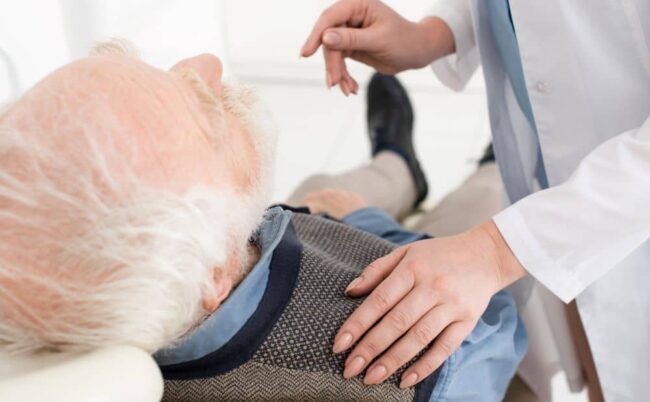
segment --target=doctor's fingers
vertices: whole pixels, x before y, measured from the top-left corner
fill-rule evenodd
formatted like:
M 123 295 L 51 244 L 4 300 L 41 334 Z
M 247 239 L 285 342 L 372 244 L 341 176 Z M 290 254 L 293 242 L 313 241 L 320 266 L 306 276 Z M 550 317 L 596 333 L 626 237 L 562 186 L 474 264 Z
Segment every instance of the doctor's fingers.
M 365 268 L 359 276 L 349 284 L 345 291 L 348 296 L 355 297 L 360 297 L 368 294 L 379 285 L 398 267 L 405 256 L 410 249 L 412 245 L 407 245 L 398 248 L 386 255 L 374 261 Z
M 351 287 L 355 285 L 355 281 L 365 284 L 371 283 L 387 275 L 386 279 L 380 283 L 342 325 L 334 339 L 333 353 L 341 353 L 348 349 L 362 337 L 380 320 L 390 311 L 408 294 L 412 291 L 415 283 L 415 277 L 407 270 L 392 270 L 393 263 L 380 267 L 371 265 L 361 276 L 351 283 Z M 383 258 L 397 259 L 392 254 Z M 397 257 L 401 259 L 398 253 Z M 382 351 L 378 350 L 376 354 Z M 395 265 L 399 264 L 399 261 Z
M 337 27 L 328 29 L 322 34 L 322 43 L 326 46 L 331 49 L 346 51 L 369 52 L 374 52 L 379 51 L 382 47 L 382 42 L 385 42 L 380 30 L 372 27 L 361 28 Z
M 351 92 L 356 95 L 358 92 L 359 86 L 357 82 L 349 73 L 344 59 L 343 79 L 351 89 Z
M 300 56 L 307 57 L 313 55 L 322 43 L 322 37 L 325 30 L 342 25 L 347 24 L 355 26 L 361 23 L 367 7 L 367 1 L 351 0 L 340 0 L 321 13 L 306 41 L 301 49 Z
M 440 367 L 461 345 L 464 339 L 470 334 L 476 323 L 468 321 L 460 321 L 450 324 L 435 340 L 430 349 L 402 374 L 400 385 L 401 388 L 408 388 L 422 381 Z
M 366 384 L 375 384 L 382 381 L 426 346 L 449 322 L 447 318 L 452 316 L 449 307 L 436 307 L 436 301 L 429 290 L 421 287 L 412 290 L 399 304 L 386 314 L 384 318 L 364 336 L 351 352 L 346 360 L 345 365 L 344 377 L 349 378 L 357 375 L 378 356 L 385 354 L 378 360 L 385 362 L 381 364 L 375 364 L 367 371 L 365 380 Z M 422 332 L 422 323 L 415 325 L 429 316 L 429 311 L 436 311 L 436 323 L 425 323 L 429 327 L 426 330 L 427 338 L 421 346 L 410 355 L 406 361 L 402 361 L 402 356 L 394 354 L 394 347 L 384 354 L 395 342 L 406 334 L 417 328 L 418 333 Z M 437 329 L 437 332 L 429 337 L 429 333 Z M 363 361 L 362 366 L 358 363 Z
M 454 324 L 453 317 L 453 308 L 450 304 L 438 305 L 430 310 L 416 323 L 412 326 L 408 332 L 383 354 L 367 369 L 364 384 L 378 384 L 384 381 L 389 377 L 397 370 L 409 362 L 419 353 L 426 349 L 437 336 L 449 326 Z
M 347 96 L 351 93 L 356 94 L 359 88 L 357 82 L 350 76 L 344 59 L 345 55 L 341 51 L 335 50 L 331 50 L 327 48 L 323 48 L 323 54 L 326 66 L 326 80 L 328 89 L 339 84 L 341 91 Z

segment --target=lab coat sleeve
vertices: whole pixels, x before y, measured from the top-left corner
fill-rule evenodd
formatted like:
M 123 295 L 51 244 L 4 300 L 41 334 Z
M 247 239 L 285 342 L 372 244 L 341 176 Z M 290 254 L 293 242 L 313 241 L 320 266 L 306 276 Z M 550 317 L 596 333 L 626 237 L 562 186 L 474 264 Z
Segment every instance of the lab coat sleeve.
M 476 41 L 469 0 L 438 0 L 430 10 L 427 16 L 435 16 L 440 18 L 448 24 L 454 36 L 456 52 L 433 62 L 431 66 L 434 72 L 443 84 L 454 90 L 459 91 L 463 89 L 479 66 L 480 62 L 480 57 Z
M 583 290 L 606 273 L 650 238 L 650 150 L 650 117 L 640 128 L 623 133 L 602 144 L 584 158 L 574 173 L 564 184 L 530 195 L 493 217 L 495 222 L 514 254 L 529 273 L 565 302 L 572 300 Z

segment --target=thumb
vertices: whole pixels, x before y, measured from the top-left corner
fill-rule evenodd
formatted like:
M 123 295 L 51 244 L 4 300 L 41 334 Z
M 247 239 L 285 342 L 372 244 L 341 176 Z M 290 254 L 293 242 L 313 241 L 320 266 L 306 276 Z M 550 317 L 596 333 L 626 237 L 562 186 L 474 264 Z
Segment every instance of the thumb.
M 408 251 L 408 245 L 397 249 L 387 255 L 376 260 L 363 270 L 362 274 L 350 283 L 344 292 L 349 296 L 356 297 L 367 295 L 376 287 L 398 266 Z
M 376 46 L 377 38 L 374 38 L 373 32 L 366 28 L 332 28 L 326 30 L 323 35 L 322 40 L 323 44 L 329 48 L 335 50 L 364 51 L 373 50 Z

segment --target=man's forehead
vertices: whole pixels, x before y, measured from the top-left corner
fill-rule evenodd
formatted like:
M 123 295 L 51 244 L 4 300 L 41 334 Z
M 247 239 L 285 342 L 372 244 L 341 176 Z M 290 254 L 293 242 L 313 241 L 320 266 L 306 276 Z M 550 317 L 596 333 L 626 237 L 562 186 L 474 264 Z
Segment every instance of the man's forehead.
M 147 107 L 157 100 L 172 102 L 178 95 L 178 85 L 168 73 L 148 65 L 140 60 L 121 54 L 92 55 L 73 62 L 50 74 L 23 95 L 14 105 L 18 107 L 24 106 L 32 113 L 45 114 L 58 113 L 63 109 L 68 113 L 77 111 L 87 114 L 95 108 L 103 108 L 113 104 L 121 103 L 136 108 Z

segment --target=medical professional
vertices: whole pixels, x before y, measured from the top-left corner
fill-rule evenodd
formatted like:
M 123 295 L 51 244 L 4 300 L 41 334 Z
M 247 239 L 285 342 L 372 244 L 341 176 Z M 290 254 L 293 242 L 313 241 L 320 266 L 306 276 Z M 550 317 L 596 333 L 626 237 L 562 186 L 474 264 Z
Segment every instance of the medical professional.
M 405 19 L 377 0 L 340 0 L 322 13 L 300 53 L 309 57 L 323 44 L 329 87 L 338 85 L 346 95 L 357 92 L 358 86 L 345 67 L 345 58 L 352 58 L 389 74 L 430 65 L 441 81 L 452 89 L 461 90 L 481 64 L 485 78 L 496 156 L 511 205 L 487 222 L 459 236 L 427 240 L 402 248 L 372 264 L 347 290 L 351 296 L 369 295 L 368 299 L 350 316 L 334 340 L 335 353 L 352 348 L 346 367 L 354 366 L 353 375 L 365 371 L 367 382 L 381 382 L 433 340 L 432 348 L 402 375 L 402 386 L 414 385 L 442 364 L 468 334 L 492 294 L 522 278 L 530 276 L 564 302 L 575 300 L 605 401 L 650 401 L 650 51 L 650 3 L 646 0 L 439 0 L 428 17 L 417 23 Z

